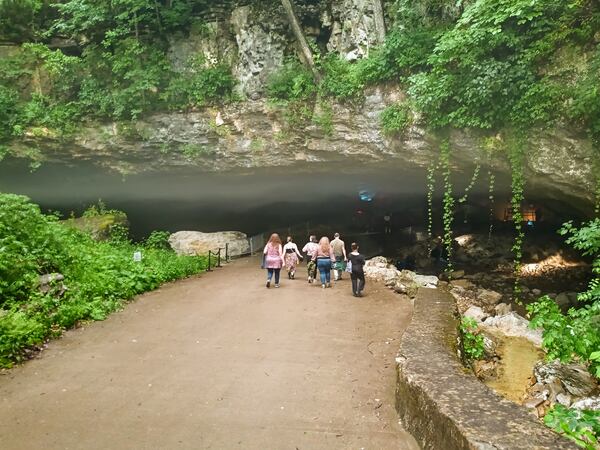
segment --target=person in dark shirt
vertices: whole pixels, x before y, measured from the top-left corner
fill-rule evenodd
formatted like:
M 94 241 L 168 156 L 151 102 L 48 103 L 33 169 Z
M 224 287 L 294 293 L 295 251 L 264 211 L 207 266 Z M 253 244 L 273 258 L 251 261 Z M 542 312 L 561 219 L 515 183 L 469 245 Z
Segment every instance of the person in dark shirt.
M 365 263 L 365 259 L 364 255 L 360 254 L 358 245 L 355 243 L 351 243 L 351 253 L 347 256 L 351 263 L 351 276 L 353 295 L 356 297 L 361 297 L 365 284 L 365 277 L 363 267 Z

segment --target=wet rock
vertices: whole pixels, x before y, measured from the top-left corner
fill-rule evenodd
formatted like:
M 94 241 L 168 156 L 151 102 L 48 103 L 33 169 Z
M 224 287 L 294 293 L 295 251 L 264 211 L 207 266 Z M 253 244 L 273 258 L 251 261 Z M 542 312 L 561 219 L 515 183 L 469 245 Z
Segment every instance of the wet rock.
M 473 318 L 474 319 L 478 322 L 483 322 L 488 316 L 480 307 L 476 306 L 473 305 L 468 308 L 463 315 L 465 317 Z
M 250 246 L 246 234 L 235 231 L 228 231 L 222 232 L 206 233 L 195 231 L 180 231 L 172 234 L 169 238 L 169 243 L 174 251 L 178 254 L 183 255 L 198 255 L 207 254 L 209 250 L 214 252 L 221 248 L 221 255 L 224 261 L 225 255 L 224 247 L 228 244 L 229 250 L 229 256 L 238 256 L 250 253 Z
M 578 364 L 563 364 L 558 361 L 547 363 L 539 362 L 534 369 L 534 374 L 538 383 L 549 385 L 557 380 L 569 394 L 578 397 L 585 397 L 591 395 L 598 388 L 596 380 L 589 372 L 586 367 Z
M 485 360 L 478 360 L 473 363 L 473 370 L 475 374 L 479 379 L 483 381 L 493 379 L 497 377 L 497 364 L 495 361 Z
M 541 346 L 542 338 L 541 330 L 534 330 L 529 328 L 529 321 L 514 312 L 509 313 L 501 316 L 489 317 L 482 323 L 482 327 L 487 327 L 503 334 L 507 336 L 520 337 L 527 339 L 537 346 Z
M 600 395 L 595 397 L 591 397 L 585 398 L 578 400 L 572 404 L 572 408 L 583 410 L 589 410 L 600 411 Z

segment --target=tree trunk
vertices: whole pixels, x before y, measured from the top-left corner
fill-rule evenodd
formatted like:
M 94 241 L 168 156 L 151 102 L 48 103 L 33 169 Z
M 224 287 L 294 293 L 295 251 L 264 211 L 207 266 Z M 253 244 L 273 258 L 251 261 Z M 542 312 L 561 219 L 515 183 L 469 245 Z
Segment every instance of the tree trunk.
M 321 76 L 315 65 L 311 49 L 305 37 L 293 7 L 291 0 L 280 0 L 286 12 L 288 19 L 301 51 L 302 56 L 304 61 L 312 71 L 314 76 L 317 81 L 321 81 Z
M 385 42 L 386 33 L 385 18 L 384 20 L 383 0 L 373 0 L 373 5 L 375 26 L 376 30 L 377 41 L 380 46 Z

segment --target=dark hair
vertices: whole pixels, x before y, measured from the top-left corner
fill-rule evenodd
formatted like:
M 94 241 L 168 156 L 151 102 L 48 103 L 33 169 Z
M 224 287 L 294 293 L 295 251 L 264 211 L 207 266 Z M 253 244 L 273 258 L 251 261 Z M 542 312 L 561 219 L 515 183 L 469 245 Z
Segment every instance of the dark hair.
M 358 249 L 358 247 L 357 243 L 353 242 L 351 245 L 351 249 L 354 251 Z

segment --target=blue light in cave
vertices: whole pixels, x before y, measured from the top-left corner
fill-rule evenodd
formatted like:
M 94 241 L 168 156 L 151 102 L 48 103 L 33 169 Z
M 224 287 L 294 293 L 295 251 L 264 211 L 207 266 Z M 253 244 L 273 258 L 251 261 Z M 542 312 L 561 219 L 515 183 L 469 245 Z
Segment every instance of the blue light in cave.
M 371 192 L 366 190 L 362 190 L 358 193 L 361 201 L 367 202 L 371 202 L 372 201 L 374 197 L 374 193 Z

